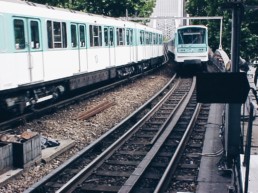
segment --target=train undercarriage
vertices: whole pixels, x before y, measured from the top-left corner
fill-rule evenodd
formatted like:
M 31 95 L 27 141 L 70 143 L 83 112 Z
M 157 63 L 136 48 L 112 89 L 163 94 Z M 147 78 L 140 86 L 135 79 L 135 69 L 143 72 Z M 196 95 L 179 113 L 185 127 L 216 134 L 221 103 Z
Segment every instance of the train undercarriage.
M 133 75 L 142 73 L 147 70 L 159 66 L 162 62 L 162 57 L 158 57 L 150 60 L 146 60 L 139 63 L 133 63 L 129 65 L 121 66 L 88 73 L 78 75 L 70 77 L 38 84 L 28 85 L 14 89 L 9 90 L 0 92 L 0 113 L 17 114 L 21 114 L 27 109 L 32 109 L 33 111 L 35 105 L 39 104 L 45 101 L 55 101 L 59 99 L 63 95 L 71 92 L 78 89 L 82 88 L 86 88 L 95 84 L 118 78 L 119 79 L 125 78 Z

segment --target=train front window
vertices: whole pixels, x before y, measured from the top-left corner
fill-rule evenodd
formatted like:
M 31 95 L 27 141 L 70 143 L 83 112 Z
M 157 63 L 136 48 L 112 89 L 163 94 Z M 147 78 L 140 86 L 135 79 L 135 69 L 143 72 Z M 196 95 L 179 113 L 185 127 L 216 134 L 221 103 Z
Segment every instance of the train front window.
M 178 43 L 181 44 L 204 44 L 206 43 L 205 34 L 206 36 L 205 29 L 195 28 L 188 28 L 186 29 L 182 29 L 178 30 Z
M 25 32 L 24 21 L 20 19 L 15 19 L 14 22 L 14 29 L 15 43 L 15 47 L 17 50 L 20 49 L 25 49 Z

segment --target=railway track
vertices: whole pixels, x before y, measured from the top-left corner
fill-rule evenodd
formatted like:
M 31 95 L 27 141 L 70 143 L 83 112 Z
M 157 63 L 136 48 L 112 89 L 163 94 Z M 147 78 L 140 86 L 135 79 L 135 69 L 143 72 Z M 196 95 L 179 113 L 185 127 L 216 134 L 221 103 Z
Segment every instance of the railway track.
M 156 95 L 130 116 L 99 139 L 89 146 L 37 183 L 24 192 L 115 192 L 129 192 L 129 190 L 136 193 L 139 189 L 151 190 L 153 193 L 154 186 L 158 185 L 160 176 L 157 175 L 157 171 L 153 169 L 153 165 L 158 167 L 159 171 L 166 171 L 166 164 L 169 164 L 170 156 L 179 157 L 172 151 L 180 151 L 175 148 L 181 143 L 178 142 L 182 136 L 188 136 L 188 134 L 184 134 L 188 124 L 186 120 L 190 121 L 193 113 L 197 113 L 196 107 L 201 108 L 196 103 L 194 91 L 195 82 L 190 79 L 176 79 L 174 76 L 169 83 Z M 152 187 L 144 187 L 143 184 L 157 184 Z M 172 129 L 177 125 L 182 125 L 177 129 Z M 160 163 L 163 158 L 168 161 Z M 153 180 L 157 183 L 146 183 Z M 154 160 L 159 160 L 156 164 Z M 151 174 L 152 169 L 155 174 Z M 181 117 L 182 113 L 185 117 Z M 177 136 L 174 140 L 173 136 Z M 173 132 L 172 138 L 170 136 Z
M 199 172 L 199 166 L 201 161 L 203 144 L 206 128 L 209 113 L 210 105 L 206 104 L 201 106 L 199 110 L 199 114 L 189 133 L 188 140 L 184 147 L 176 159 L 174 166 L 170 168 L 170 173 L 168 173 L 167 177 L 160 188 L 160 192 L 196 192 L 198 174 Z

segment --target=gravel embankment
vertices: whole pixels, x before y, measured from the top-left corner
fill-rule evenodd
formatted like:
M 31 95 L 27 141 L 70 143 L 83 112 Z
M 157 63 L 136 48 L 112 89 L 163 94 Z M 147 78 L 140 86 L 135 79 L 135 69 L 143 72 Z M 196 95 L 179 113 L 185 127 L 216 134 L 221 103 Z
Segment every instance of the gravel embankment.
M 75 146 L 56 158 L 45 164 L 41 163 L 40 165 L 30 167 L 29 169 L 25 170 L 0 188 L 0 193 L 18 193 L 22 192 L 63 163 L 65 161 L 96 139 L 119 122 L 143 104 L 168 82 L 171 76 L 165 69 L 163 72 L 143 78 L 134 82 L 110 91 L 104 93 L 100 95 L 81 102 L 59 111 L 54 114 L 46 116 L 20 127 L 18 128 L 22 131 L 29 129 L 33 131 L 41 133 L 43 136 L 47 136 L 54 139 L 71 139 L 75 141 Z M 77 117 L 82 112 L 92 108 L 105 101 L 114 101 L 115 105 L 92 117 L 86 120 L 77 120 L 73 118 Z

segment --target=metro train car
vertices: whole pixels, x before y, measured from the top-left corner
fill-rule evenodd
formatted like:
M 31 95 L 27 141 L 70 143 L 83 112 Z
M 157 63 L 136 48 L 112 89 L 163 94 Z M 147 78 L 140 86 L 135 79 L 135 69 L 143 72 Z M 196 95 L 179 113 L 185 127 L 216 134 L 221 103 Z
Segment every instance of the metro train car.
M 0 111 L 7 111 L 21 112 L 27 108 L 43 101 L 56 98 L 62 94 L 84 87 L 112 79 L 125 77 L 157 66 L 163 61 L 163 36 L 161 31 L 146 26 L 138 23 L 127 21 L 121 19 L 70 10 L 18 0 L 0 0 L 0 93 Z
M 208 29 L 206 26 L 198 25 L 190 25 L 186 26 L 177 27 L 174 38 L 168 41 L 168 49 L 172 58 L 174 62 L 174 68 L 179 71 L 185 71 L 193 69 L 198 70 L 205 70 L 207 66 L 206 66 L 209 59 L 208 54 L 209 50 L 208 43 Z

